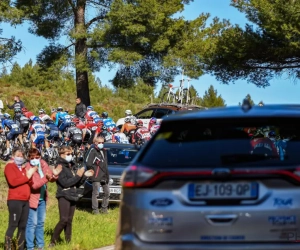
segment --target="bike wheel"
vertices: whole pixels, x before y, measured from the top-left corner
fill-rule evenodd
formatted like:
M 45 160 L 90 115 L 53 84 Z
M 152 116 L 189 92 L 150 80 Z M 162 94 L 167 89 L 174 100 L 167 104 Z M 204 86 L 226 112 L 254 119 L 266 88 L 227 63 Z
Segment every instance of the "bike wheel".
M 191 104 L 192 100 L 191 92 L 186 88 L 184 90 L 183 88 L 182 97 L 182 104 Z
M 175 99 L 176 99 L 174 94 L 172 92 L 168 93 L 170 92 L 167 92 L 163 94 L 161 101 L 163 103 L 175 103 Z

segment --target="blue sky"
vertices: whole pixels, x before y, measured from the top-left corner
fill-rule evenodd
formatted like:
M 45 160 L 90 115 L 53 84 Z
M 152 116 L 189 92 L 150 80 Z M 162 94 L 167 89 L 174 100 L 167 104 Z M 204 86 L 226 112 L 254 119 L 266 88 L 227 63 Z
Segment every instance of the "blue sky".
M 286 77 L 272 79 L 270 87 L 262 88 L 258 88 L 253 84 L 249 84 L 245 81 L 238 81 L 234 84 L 226 85 L 219 83 L 213 76 L 207 75 L 203 75 L 197 80 L 192 80 L 192 83 L 201 97 L 211 84 L 213 85 L 225 100 L 227 105 L 237 105 L 249 93 L 256 104 L 257 103 L 262 100 L 267 104 L 280 103 L 298 103 L 300 91 L 300 83 L 296 83 Z M 180 14 L 187 19 L 194 19 L 202 12 L 211 14 L 211 18 L 217 16 L 221 19 L 230 19 L 231 23 L 236 23 L 244 26 L 247 21 L 243 14 L 238 12 L 236 9 L 230 6 L 230 0 L 194 0 L 194 2 L 187 6 L 184 12 Z M 28 25 L 24 24 L 15 28 L 5 24 L 1 24 L 0 26 L 3 30 L 2 36 L 7 37 L 12 35 L 22 40 L 25 50 L 18 54 L 15 59 L 20 65 L 24 65 L 30 58 L 35 62 L 36 56 L 48 42 L 44 39 L 28 33 Z M 103 84 L 109 84 L 109 80 L 113 77 L 113 72 L 108 72 L 105 68 L 96 74 L 101 80 Z M 175 80 L 175 85 L 178 86 L 180 77 L 178 76 Z M 61 42 L 67 45 L 68 41 L 62 37 Z

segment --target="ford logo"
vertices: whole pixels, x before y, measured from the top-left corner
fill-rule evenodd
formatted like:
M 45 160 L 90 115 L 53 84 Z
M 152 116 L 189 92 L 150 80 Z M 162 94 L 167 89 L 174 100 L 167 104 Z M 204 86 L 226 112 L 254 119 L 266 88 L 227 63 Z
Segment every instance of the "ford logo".
M 156 206 L 160 206 L 160 207 L 164 206 L 168 206 L 174 203 L 173 202 L 171 199 L 165 198 L 158 198 L 160 199 L 156 199 L 151 201 L 151 205 Z

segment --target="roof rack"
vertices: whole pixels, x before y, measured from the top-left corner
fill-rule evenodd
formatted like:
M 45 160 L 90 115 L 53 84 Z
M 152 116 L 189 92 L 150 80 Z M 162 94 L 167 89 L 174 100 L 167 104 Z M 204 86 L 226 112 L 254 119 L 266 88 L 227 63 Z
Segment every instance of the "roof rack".
M 209 109 L 205 107 L 192 104 L 184 104 L 168 103 L 150 103 L 143 107 L 145 108 L 153 106 L 169 106 L 181 108 L 191 107 L 191 108 L 195 107 L 193 108 L 205 109 Z

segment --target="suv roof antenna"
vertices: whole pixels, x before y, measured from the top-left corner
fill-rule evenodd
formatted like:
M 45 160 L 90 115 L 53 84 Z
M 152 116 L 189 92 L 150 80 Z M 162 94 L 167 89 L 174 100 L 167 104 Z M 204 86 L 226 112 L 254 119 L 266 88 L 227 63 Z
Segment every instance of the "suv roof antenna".
M 242 109 L 244 112 L 248 112 L 252 107 L 252 106 L 248 98 L 246 98 L 243 100 Z

